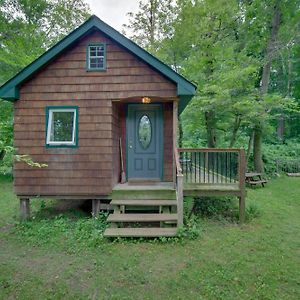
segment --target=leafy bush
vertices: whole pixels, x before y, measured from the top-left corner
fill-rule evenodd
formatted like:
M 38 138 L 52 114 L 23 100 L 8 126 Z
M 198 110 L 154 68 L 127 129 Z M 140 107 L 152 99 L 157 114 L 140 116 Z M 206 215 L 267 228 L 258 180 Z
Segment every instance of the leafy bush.
M 282 144 L 264 144 L 263 147 L 263 160 L 265 164 L 265 170 L 268 175 L 273 175 L 278 172 L 277 171 L 277 163 L 278 161 L 287 162 L 293 160 L 299 160 L 300 163 L 300 161 L 299 156 L 300 158 L 300 141 L 296 139 L 292 139 L 294 140 L 288 140 L 286 143 Z
M 252 220 L 261 216 L 262 213 L 261 212 L 257 205 L 253 204 L 254 203 L 250 203 L 250 205 L 246 207 L 246 221 L 250 222 Z
M 100 213 L 97 218 L 85 217 L 77 217 L 74 214 L 73 219 L 70 215 L 64 214 L 59 214 L 53 218 L 43 219 L 34 217 L 30 220 L 25 222 L 18 222 L 15 227 L 14 232 L 22 239 L 26 242 L 39 245 L 55 246 L 60 244 L 63 239 L 67 251 L 72 252 L 72 253 L 78 251 L 83 248 L 92 248 L 99 247 L 103 242 L 104 238 L 103 234 L 107 225 L 106 218 L 107 220 L 107 213 Z
M 229 197 L 203 197 L 201 198 L 195 198 L 193 207 L 190 216 L 192 213 L 196 216 L 225 220 L 232 222 L 239 222 L 239 214 L 238 203 L 237 199 Z M 246 221 L 249 222 L 254 219 L 261 216 L 261 212 L 259 208 L 255 205 L 251 203 L 250 205 L 246 207 Z
M 229 197 L 224 198 L 210 197 L 202 197 L 200 198 L 195 198 L 194 200 L 193 213 L 202 217 L 206 217 L 221 216 L 225 217 L 234 214 L 232 213 L 236 210 L 236 206 L 232 198 L 227 198 Z

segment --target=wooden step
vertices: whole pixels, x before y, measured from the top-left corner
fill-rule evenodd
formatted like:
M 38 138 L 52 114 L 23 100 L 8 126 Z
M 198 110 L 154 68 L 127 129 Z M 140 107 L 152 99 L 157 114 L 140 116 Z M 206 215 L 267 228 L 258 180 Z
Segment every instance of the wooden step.
M 112 205 L 127 205 L 144 206 L 176 206 L 177 204 L 176 200 L 113 200 L 109 203 Z
M 104 233 L 104 236 L 109 237 L 167 237 L 176 236 L 177 230 L 177 228 L 156 228 L 153 227 L 149 228 L 107 228 Z
M 110 214 L 107 220 L 107 221 L 112 222 L 146 222 L 165 221 L 177 221 L 178 217 L 177 214 L 170 214 L 166 213 L 158 214 L 136 214 L 133 213 L 129 214 Z

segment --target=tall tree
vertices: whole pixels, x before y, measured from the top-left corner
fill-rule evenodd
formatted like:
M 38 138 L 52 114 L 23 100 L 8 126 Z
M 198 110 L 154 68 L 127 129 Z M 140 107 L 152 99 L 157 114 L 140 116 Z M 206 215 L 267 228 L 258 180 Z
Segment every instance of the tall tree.
M 88 18 L 89 14 L 89 8 L 83 0 L 71 0 L 67 1 L 61 0 L 0 0 L 0 84 L 31 62 L 60 39 Z
M 71 0 L 67 1 L 61 0 L 0 0 L 0 85 L 44 52 L 61 38 L 80 24 L 89 17 L 89 6 L 82 0 Z M 13 118 L 12 111 L 12 104 L 4 101 L 0 100 L 0 163 L 4 158 L 6 152 L 12 150 L 12 140 L 13 136 L 12 131 Z
M 143 1 L 139 0 L 139 10 L 135 13 L 129 12 L 128 14 L 129 20 L 128 24 L 124 24 L 123 28 L 129 32 L 130 38 L 138 44 L 152 53 L 155 53 L 159 50 L 161 41 L 170 36 L 173 22 L 176 17 L 175 0 L 151 0 Z M 126 31 L 123 32 L 126 34 Z

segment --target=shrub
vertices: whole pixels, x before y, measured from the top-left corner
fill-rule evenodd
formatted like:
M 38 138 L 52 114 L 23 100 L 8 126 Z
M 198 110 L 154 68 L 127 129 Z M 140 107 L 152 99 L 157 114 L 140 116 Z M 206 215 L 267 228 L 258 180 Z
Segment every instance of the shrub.
M 200 198 L 195 198 L 194 200 L 193 213 L 202 217 L 224 216 L 225 217 L 231 215 L 236 210 L 236 206 L 232 198 L 227 198 L 229 197 L 224 198 L 210 197 L 202 197 Z
M 277 172 L 277 161 L 281 161 L 284 162 L 299 160 L 300 154 L 300 144 L 299 140 L 293 139 L 295 140 L 290 140 L 283 144 L 264 144 L 263 147 L 263 160 L 265 164 L 265 172 L 269 175 L 275 175 Z
M 237 199 L 229 197 L 203 197 L 199 198 L 194 198 L 194 205 L 190 214 L 190 215 L 195 214 L 193 215 L 207 218 L 211 218 L 220 219 L 232 222 L 239 222 L 239 214 L 238 203 Z M 246 207 L 246 222 L 249 222 L 256 218 L 261 216 L 261 212 L 259 208 L 254 204 L 250 202 L 250 205 Z

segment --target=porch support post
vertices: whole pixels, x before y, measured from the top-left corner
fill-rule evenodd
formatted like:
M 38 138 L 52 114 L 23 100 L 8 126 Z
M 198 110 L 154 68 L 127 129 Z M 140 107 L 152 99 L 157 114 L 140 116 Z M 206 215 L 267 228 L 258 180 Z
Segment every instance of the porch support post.
M 99 213 L 100 212 L 101 200 L 97 199 L 93 199 L 92 202 L 92 215 L 94 218 L 97 217 L 97 216 Z
M 177 148 L 178 130 L 178 100 L 174 100 L 173 103 L 173 149 L 172 151 Z M 174 188 L 176 185 L 176 166 L 174 156 L 174 152 L 172 156 L 173 158 L 173 180 Z
M 241 226 L 245 221 L 245 194 L 242 194 L 239 198 L 239 222 Z
M 20 198 L 20 216 L 21 220 L 26 221 L 24 220 L 28 220 L 30 216 L 30 199 L 28 198 Z
M 246 188 L 245 180 L 246 166 L 246 158 L 245 151 L 244 149 L 240 149 L 239 156 L 239 182 L 240 194 L 241 192 L 239 199 L 239 223 L 242 224 L 245 222 L 245 208 Z
M 183 174 L 178 174 L 177 177 L 177 192 L 176 190 L 177 196 L 177 212 L 178 218 L 177 223 L 177 227 L 182 227 L 183 225 Z

